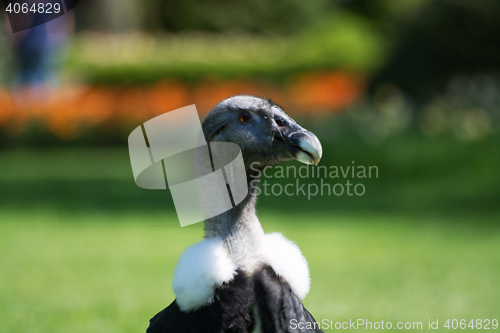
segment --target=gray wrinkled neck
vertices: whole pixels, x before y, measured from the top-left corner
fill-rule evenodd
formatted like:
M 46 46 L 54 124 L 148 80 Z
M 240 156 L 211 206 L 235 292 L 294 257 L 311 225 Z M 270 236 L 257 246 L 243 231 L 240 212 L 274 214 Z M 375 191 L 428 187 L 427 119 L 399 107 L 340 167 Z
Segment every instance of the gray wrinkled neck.
M 259 262 L 261 248 L 264 236 L 264 232 L 256 214 L 255 206 L 256 202 L 256 197 L 253 191 L 241 203 L 232 209 L 224 213 L 205 221 L 205 238 L 220 237 L 222 238 L 231 257 L 238 267 L 248 272 L 252 272 L 257 266 Z

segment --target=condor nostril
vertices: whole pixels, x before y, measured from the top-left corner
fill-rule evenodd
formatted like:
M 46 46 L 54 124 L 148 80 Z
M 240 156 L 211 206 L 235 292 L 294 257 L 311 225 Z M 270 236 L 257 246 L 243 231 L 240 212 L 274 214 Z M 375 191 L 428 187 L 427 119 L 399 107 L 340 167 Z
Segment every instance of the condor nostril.
M 286 125 L 285 124 L 283 120 L 279 118 L 278 118 L 276 119 L 275 120 L 276 124 L 281 127 L 282 126 Z

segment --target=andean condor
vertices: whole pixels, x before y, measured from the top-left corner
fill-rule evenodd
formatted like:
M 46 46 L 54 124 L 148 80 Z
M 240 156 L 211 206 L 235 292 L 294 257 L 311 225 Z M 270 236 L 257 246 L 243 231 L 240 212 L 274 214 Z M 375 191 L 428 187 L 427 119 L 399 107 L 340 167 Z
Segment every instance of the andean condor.
M 249 194 L 242 202 L 227 212 L 205 221 L 205 236 L 203 240 L 187 249 L 177 265 L 173 282 L 173 288 L 176 295 L 174 302 L 151 319 L 147 333 L 184 333 L 261 332 L 265 333 L 284 332 L 322 332 L 312 315 L 306 310 L 301 301 L 309 291 L 310 282 L 307 262 L 296 245 L 278 233 L 265 234 L 256 214 L 256 195 L 254 186 L 249 186 L 256 176 L 256 170 L 294 159 L 307 164 L 317 164 L 322 156 L 322 147 L 317 137 L 300 126 L 272 101 L 251 96 L 235 96 L 222 101 L 213 108 L 204 121 L 202 127 L 207 142 L 232 142 L 240 147 L 245 164 Z

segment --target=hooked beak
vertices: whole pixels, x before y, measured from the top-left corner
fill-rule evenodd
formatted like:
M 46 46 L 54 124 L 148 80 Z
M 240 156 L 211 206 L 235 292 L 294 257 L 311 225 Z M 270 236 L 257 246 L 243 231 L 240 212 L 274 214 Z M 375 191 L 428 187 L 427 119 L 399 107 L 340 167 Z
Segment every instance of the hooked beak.
M 311 132 L 303 129 L 299 131 L 290 131 L 287 133 L 277 133 L 274 137 L 274 141 L 286 149 L 287 153 L 286 154 L 288 158 L 283 159 L 278 157 L 281 161 L 292 159 L 295 159 L 303 163 L 308 164 L 317 165 L 322 157 L 322 147 L 319 139 Z

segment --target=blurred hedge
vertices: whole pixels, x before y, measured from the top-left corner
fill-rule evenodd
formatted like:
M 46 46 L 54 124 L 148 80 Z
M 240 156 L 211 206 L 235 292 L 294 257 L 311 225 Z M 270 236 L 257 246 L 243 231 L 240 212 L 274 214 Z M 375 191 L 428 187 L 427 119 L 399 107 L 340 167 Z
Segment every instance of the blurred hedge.
M 280 83 L 302 71 L 332 70 L 340 68 L 359 73 L 364 76 L 380 67 L 385 57 L 386 43 L 382 35 L 365 20 L 359 17 L 345 14 L 339 15 L 327 20 L 322 20 L 296 34 L 288 36 L 268 35 L 259 35 L 237 32 L 229 32 L 217 34 L 205 32 L 184 32 L 177 34 L 146 34 L 137 32 L 118 34 L 109 34 L 94 32 L 82 33 L 76 36 L 71 47 L 71 55 L 66 67 L 67 71 L 92 84 L 121 84 L 125 83 L 144 84 L 158 81 L 167 77 L 178 79 L 185 82 L 196 82 L 208 76 L 228 79 L 241 78 L 258 78 Z

